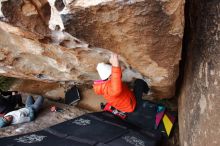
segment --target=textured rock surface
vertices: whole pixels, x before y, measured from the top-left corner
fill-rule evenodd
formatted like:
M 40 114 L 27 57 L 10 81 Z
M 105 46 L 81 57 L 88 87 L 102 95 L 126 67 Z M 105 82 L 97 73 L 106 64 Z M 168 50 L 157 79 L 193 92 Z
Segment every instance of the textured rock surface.
M 96 72 L 96 64 L 104 60 L 108 60 L 108 56 L 109 52 L 104 50 L 98 49 L 94 50 L 89 48 L 84 48 L 70 49 L 59 46 L 52 45 L 39 43 L 39 42 L 26 38 L 25 32 L 22 32 L 25 36 L 22 37 L 18 35 L 13 34 L 4 30 L 4 26 L 0 25 L 0 41 L 1 39 L 0 50 L 1 54 L 0 55 L 0 73 L 6 76 L 10 76 L 19 78 L 36 80 L 47 81 L 72 81 L 85 82 L 99 78 Z
M 50 18 L 50 6 L 47 0 L 5 0 L 1 3 L 2 7 L 2 10 L 1 8 L 2 13 L 8 22 L 9 22 L 14 25 L 38 34 L 46 35 L 46 34 L 50 33 L 50 31 L 48 27 L 48 23 Z
M 92 89 L 89 89 L 85 88 L 80 90 L 81 96 L 81 101 L 79 102 L 79 106 L 92 111 L 101 111 L 100 105 L 101 101 L 102 103 L 106 103 L 106 101 L 102 96 L 98 95 L 96 95 Z
M 189 0 L 186 5 L 188 10 L 187 17 L 187 29 L 186 45 L 187 49 L 183 52 L 187 52 L 186 59 L 187 61 L 185 70 L 184 81 L 181 93 L 179 100 L 179 124 L 180 140 L 181 146 L 219 146 L 220 142 L 220 129 L 219 131 L 220 123 L 220 116 L 219 112 L 220 108 L 220 83 L 220 38 L 220 31 L 219 27 L 220 21 L 220 1 L 218 0 L 207 1 L 203 0 Z
M 175 90 L 175 82 L 178 75 L 178 67 L 181 51 L 183 28 L 183 0 L 172 1 L 147 1 L 143 0 L 125 1 L 117 1 L 105 0 L 106 3 L 100 2 L 104 0 L 95 1 L 88 3 L 83 0 L 77 0 L 68 6 L 74 13 L 69 15 L 64 15 L 66 27 L 67 31 L 80 39 L 87 41 L 91 45 L 111 50 L 118 53 L 127 59 L 130 66 L 138 71 L 148 78 L 152 88 L 160 97 L 168 97 L 172 96 Z
M 178 76 L 178 67 L 180 59 L 183 29 L 183 14 L 184 0 L 157 1 L 133 0 L 120 0 L 116 1 L 108 0 L 97 0 L 93 1 L 81 0 L 55 0 L 50 0 L 49 3 L 45 0 L 33 0 L 29 1 L 23 0 L 9 0 L 2 3 L 2 12 L 7 22 L 27 31 L 24 36 L 13 36 L 18 32 L 7 34 L 8 30 L 2 30 L 1 42 L 4 40 L 11 40 L 16 41 L 16 44 L 9 41 L 9 44 L 1 43 L 1 49 L 4 45 L 4 54 L 1 53 L 2 59 L 9 54 L 11 59 L 0 63 L 5 66 L 3 70 L 7 68 L 7 74 L 2 74 L 5 75 L 35 80 L 54 81 L 72 80 L 84 82 L 98 78 L 95 69 L 96 62 L 107 61 L 109 50 L 120 54 L 125 64 L 142 75 L 150 85 L 155 97 L 173 97 L 175 90 L 175 82 Z M 52 42 L 47 40 L 48 36 L 54 33 L 48 27 L 54 30 L 58 24 L 62 30 L 65 25 L 65 31 L 86 42 L 94 48 L 81 47 L 71 51 L 63 47 L 39 43 L 38 40 L 45 43 Z M 59 44 L 69 48 L 76 48 L 68 41 L 65 41 Z M 22 37 L 29 38 L 26 34 L 32 32 L 37 36 L 31 40 L 25 39 Z M 10 46 L 8 45 L 14 45 L 13 49 L 7 50 Z M 16 60 L 13 52 L 19 52 L 16 56 Z M 63 24 L 59 21 L 62 15 Z M 97 49 L 97 47 L 103 48 L 105 49 Z M 71 38 L 77 42 L 78 40 Z M 33 62 L 30 66 L 29 62 Z M 10 66 L 14 68 L 9 69 Z
M 13 86 L 12 86 L 10 90 L 14 91 L 18 91 L 23 92 L 34 94 L 41 95 L 50 99 L 55 100 L 64 99 L 65 95 L 65 88 L 60 85 L 61 84 L 55 83 L 49 83 L 31 80 L 16 80 L 16 81 Z

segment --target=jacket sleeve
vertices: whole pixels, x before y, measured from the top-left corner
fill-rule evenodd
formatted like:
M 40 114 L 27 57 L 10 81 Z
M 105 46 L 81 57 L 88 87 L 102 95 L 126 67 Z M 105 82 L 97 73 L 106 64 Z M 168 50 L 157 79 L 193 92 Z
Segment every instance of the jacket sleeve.
M 112 66 L 111 82 L 110 86 L 107 91 L 109 96 L 115 97 L 119 95 L 120 95 L 120 94 L 122 90 L 122 83 L 121 76 L 122 72 L 121 74 L 121 69 L 120 67 L 116 67 Z

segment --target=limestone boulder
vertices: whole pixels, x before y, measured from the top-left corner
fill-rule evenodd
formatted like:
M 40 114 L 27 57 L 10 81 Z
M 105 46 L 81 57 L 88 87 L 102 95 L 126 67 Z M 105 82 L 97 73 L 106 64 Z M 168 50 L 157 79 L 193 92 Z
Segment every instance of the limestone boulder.
M 96 1 L 76 0 L 69 4 L 66 9 L 69 8 L 69 13 L 64 15 L 63 15 L 66 31 L 70 33 L 76 37 L 89 43 L 90 45 L 110 50 L 119 54 L 125 58 L 130 66 L 131 67 L 143 75 L 151 86 L 152 92 L 157 96 L 162 98 L 165 97 L 173 97 L 175 90 L 175 83 L 178 76 L 179 64 L 181 57 L 182 40 L 184 23 L 184 0 L 156 1 L 135 0 L 129 1 L 121 0 L 123 1 L 102 0 Z
M 20 30 L 13 27 L 4 30 L 4 25 L 0 25 L 0 41 L 1 39 L 0 48 L 0 73 L 5 76 L 27 79 L 49 82 L 65 81 L 69 82 L 71 81 L 81 83 L 87 83 L 99 78 L 96 72 L 96 67 L 97 63 L 103 61 L 107 62 L 109 58 L 110 52 L 107 50 L 102 49 L 82 48 L 77 48 L 71 49 L 56 45 L 45 44 L 41 43 L 36 40 L 33 40 L 27 37 L 33 36 L 28 33 L 27 32 L 27 36 L 25 31 Z M 17 34 L 22 34 L 25 36 L 15 35 L 17 30 Z M 12 32 L 10 30 L 16 30 Z
M 81 83 L 93 80 L 94 78 L 98 78 L 96 73 L 95 66 L 96 62 L 107 62 L 109 55 L 105 55 L 111 52 L 117 52 L 120 56 L 121 60 L 128 70 L 132 70 L 132 74 L 136 77 L 142 78 L 148 82 L 154 97 L 164 98 L 173 96 L 175 92 L 175 83 L 179 73 L 179 63 L 181 55 L 182 41 L 184 22 L 184 0 L 172 0 L 168 1 L 160 0 L 156 1 L 134 0 L 122 0 L 118 1 L 108 0 L 97 0 L 93 1 L 81 0 L 39 0 L 33 1 L 19 0 L 17 1 L 10 0 L 2 2 L 1 9 L 5 19 L 9 23 L 21 29 L 34 34 L 38 37 L 30 46 L 30 42 L 22 44 L 29 44 L 25 46 L 26 50 L 31 50 L 39 53 L 32 55 L 25 55 L 20 59 L 13 63 L 19 62 L 28 66 L 33 69 L 28 70 L 24 77 L 13 72 L 13 75 L 9 74 L 9 76 L 24 78 L 28 78 L 34 80 L 39 79 L 38 74 L 41 79 L 53 81 L 74 80 L 78 82 L 80 77 Z M 85 49 L 76 49 L 76 51 L 67 51 L 63 47 L 51 45 L 55 41 L 48 41 L 48 34 L 51 35 L 57 28 L 58 25 L 59 31 L 72 35 L 71 40 L 82 44 L 79 48 L 89 48 L 86 52 Z M 53 57 L 59 65 L 51 66 L 51 62 L 40 60 L 42 53 L 47 56 Z M 77 48 L 75 44 L 69 42 L 70 38 L 68 41 L 59 41 L 58 45 L 62 45 L 66 48 Z M 21 48 L 20 44 L 16 42 L 17 48 Z M 38 46 L 45 48 L 43 52 Z M 66 63 L 68 59 L 71 63 L 70 64 Z M 74 65 L 81 61 L 80 65 Z M 55 35 L 61 36 L 60 32 Z M 20 36 L 21 41 L 22 40 L 24 36 Z M 78 52 L 73 55 L 71 52 Z M 28 62 L 33 62 L 31 66 Z M 69 72 L 64 68 L 69 68 Z M 76 59 L 80 55 L 80 59 Z M 73 65 L 75 68 L 69 67 Z M 79 74 L 76 70 L 80 70 Z M 14 36 L 9 37 L 14 39 Z M 72 76 L 77 76 L 77 79 Z M 42 68 L 45 68 L 43 72 Z
M 42 34 L 43 35 L 48 35 L 46 34 L 50 33 L 50 29 L 48 28 L 48 24 L 50 17 L 51 12 L 50 11 L 50 6 L 47 0 L 4 0 L 2 1 L 1 2 L 1 8 L 0 10 L 2 14 L 3 20 L 6 21 L 15 26 L 17 26 L 25 30 L 27 30 L 31 32 L 37 33 L 38 35 Z
M 187 33 L 186 40 L 187 44 L 185 44 L 184 52 L 186 52 L 185 59 L 186 61 L 182 87 L 180 92 L 178 109 L 179 113 L 179 119 L 180 145 L 183 146 L 219 146 L 220 142 L 219 135 L 220 137 L 220 116 L 219 112 L 220 106 L 220 83 L 220 42 L 219 38 L 220 34 L 219 26 L 220 22 L 220 10 L 219 12 L 220 0 L 206 1 L 193 0 L 187 2 L 187 23 L 186 27 Z

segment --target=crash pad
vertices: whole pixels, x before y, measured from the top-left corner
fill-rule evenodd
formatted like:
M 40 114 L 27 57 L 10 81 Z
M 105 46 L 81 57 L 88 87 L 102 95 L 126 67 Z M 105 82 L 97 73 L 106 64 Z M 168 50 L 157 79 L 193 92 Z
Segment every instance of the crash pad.
M 157 129 L 160 123 L 163 118 L 166 108 L 163 106 L 158 106 L 157 110 L 156 119 L 156 126 L 155 124 L 156 127 L 155 128 Z
M 0 138 L 0 145 L 5 146 L 54 146 L 110 146 L 147 146 L 156 146 L 160 144 L 160 136 L 155 137 L 155 131 L 148 131 L 144 130 L 144 132 L 140 128 L 130 124 L 108 113 L 104 112 L 98 112 L 96 113 L 92 113 L 81 116 L 64 122 L 50 127 L 46 129 L 39 131 L 26 134 L 9 137 Z
M 120 127 L 109 122 L 105 122 L 104 120 L 97 118 L 99 117 L 92 116 L 89 114 L 87 114 L 60 124 L 53 126 L 49 129 L 52 129 L 61 133 L 64 133 L 71 136 L 74 136 L 90 140 L 101 142 L 105 142 L 110 140 L 115 137 L 122 135 L 127 132 L 127 129 Z
M 63 137 L 59 137 L 55 135 L 49 133 L 45 131 L 37 131 L 39 132 L 35 132 L 22 135 L 15 136 L 2 138 L 0 140 L 0 145 L 3 146 L 39 146 L 89 146 L 91 145 L 87 144 L 68 139 L 67 136 Z
M 172 122 L 168 117 L 166 114 L 163 116 L 163 123 L 167 134 L 169 137 L 172 127 L 173 127 L 173 123 Z

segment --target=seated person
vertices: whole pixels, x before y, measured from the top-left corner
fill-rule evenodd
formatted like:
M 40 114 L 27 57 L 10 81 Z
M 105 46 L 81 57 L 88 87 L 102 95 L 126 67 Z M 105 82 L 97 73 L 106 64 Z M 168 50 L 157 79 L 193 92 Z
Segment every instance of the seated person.
M 12 124 L 16 124 L 28 122 L 33 121 L 34 119 L 37 115 L 39 111 L 43 104 L 44 98 L 41 96 L 38 97 L 36 101 L 35 102 L 32 96 L 28 96 L 26 102 L 25 108 L 22 108 L 18 110 L 13 111 L 8 113 L 2 117 L 0 119 L 0 127 L 4 127 L 9 125 Z

